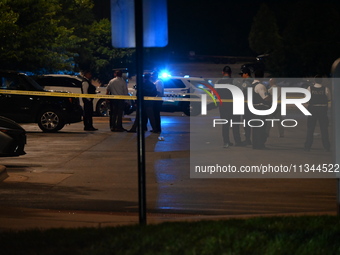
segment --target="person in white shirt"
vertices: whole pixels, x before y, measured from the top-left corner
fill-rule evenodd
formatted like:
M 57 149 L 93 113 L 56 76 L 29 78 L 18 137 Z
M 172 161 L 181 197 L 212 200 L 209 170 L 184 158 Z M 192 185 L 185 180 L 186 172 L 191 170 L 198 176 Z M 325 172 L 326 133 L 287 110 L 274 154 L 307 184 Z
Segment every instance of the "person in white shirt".
M 122 122 L 124 111 L 125 104 L 125 100 L 119 99 L 111 99 L 110 102 L 110 128 L 112 132 L 123 132 L 127 130 L 123 128 Z M 122 75 L 122 71 L 118 70 L 114 73 L 115 78 L 112 79 L 109 83 L 107 87 L 107 93 L 105 94 L 112 95 L 128 95 L 128 90 L 126 81 L 123 79 Z

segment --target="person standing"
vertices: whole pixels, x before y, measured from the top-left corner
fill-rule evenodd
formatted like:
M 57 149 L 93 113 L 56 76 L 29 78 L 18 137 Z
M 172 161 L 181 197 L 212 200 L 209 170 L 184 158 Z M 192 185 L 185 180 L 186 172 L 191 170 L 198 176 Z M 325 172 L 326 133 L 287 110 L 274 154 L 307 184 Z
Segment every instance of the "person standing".
M 255 109 L 260 110 L 266 110 L 270 108 L 269 103 L 270 98 L 268 94 L 268 92 L 265 86 L 261 83 L 260 78 L 263 78 L 264 74 L 262 70 L 256 70 L 254 74 L 255 78 L 252 84 L 253 90 L 253 105 Z M 263 124 L 264 125 L 260 126 L 252 127 L 252 145 L 253 149 L 266 149 L 265 145 L 266 139 L 267 141 L 266 124 L 266 116 L 253 115 L 254 119 L 257 119 L 262 120 Z
M 251 138 L 251 128 L 247 123 L 252 117 L 252 115 L 248 107 L 248 105 L 246 101 L 244 104 L 244 111 L 243 120 L 245 123 L 244 125 L 245 139 L 244 143 L 247 145 L 252 145 Z M 247 92 L 248 87 L 252 87 L 252 81 L 251 73 L 250 69 L 246 67 L 242 67 L 241 70 L 242 71 L 238 74 L 243 78 L 242 89 L 244 96 L 245 100 L 247 100 L 248 90 Z
M 281 124 L 282 119 L 281 110 L 281 87 L 277 86 L 275 78 L 271 78 L 269 81 L 269 84 L 270 88 L 268 89 L 268 93 L 271 98 L 272 98 L 273 94 L 273 88 L 277 88 L 277 98 L 278 102 L 277 107 L 273 114 L 270 116 L 272 117 L 279 120 L 280 122 L 280 124 L 278 124 L 279 138 L 283 138 L 284 136 L 284 129 L 282 125 Z M 271 126 L 270 124 L 267 124 L 266 133 L 267 133 L 267 137 L 269 137 Z
M 328 103 L 331 99 L 329 89 L 322 84 L 322 76 L 316 76 L 314 82 L 314 84 L 307 88 L 311 94 L 311 98 L 308 104 L 308 110 L 312 115 L 307 116 L 307 134 L 305 143 L 304 148 L 306 151 L 310 151 L 313 143 L 313 137 L 315 128 L 318 121 L 319 123 L 320 129 L 322 142 L 323 146 L 326 151 L 330 151 L 330 145 L 328 129 L 329 123 L 328 114 L 327 116 L 328 108 Z
M 233 101 L 229 102 L 224 102 L 219 106 L 219 110 L 221 119 L 227 120 L 226 124 L 222 125 L 222 135 L 224 144 L 223 148 L 227 148 L 233 145 L 233 144 L 230 140 L 229 132 L 230 128 L 230 122 L 236 123 L 240 123 L 240 119 L 241 119 L 239 115 L 233 115 Z M 217 84 L 233 84 L 233 80 L 231 77 L 231 69 L 229 66 L 225 66 L 222 71 L 223 77 L 217 81 Z M 235 146 L 242 146 L 243 144 L 241 141 L 239 124 L 234 124 L 236 125 L 232 125 L 233 136 L 235 144 Z M 225 89 L 216 89 L 221 97 L 221 99 L 232 100 L 233 98 L 231 91 L 229 89 Z
M 84 106 L 83 118 L 84 128 L 85 131 L 94 131 L 99 130 L 93 127 L 93 98 L 82 98 Z M 83 71 L 81 76 L 82 78 L 82 86 L 81 88 L 82 94 L 96 94 L 96 87 L 91 83 L 92 75 L 91 71 L 87 70 L 86 70 L 84 71 Z
M 123 128 L 122 121 L 124 112 L 125 100 L 119 99 L 111 99 L 110 102 L 110 128 L 112 132 L 123 132 L 127 130 Z M 114 72 L 115 79 L 114 77 L 108 84 L 106 94 L 109 95 L 128 95 L 127 82 L 123 79 L 122 75 L 122 71 L 118 70 Z
M 154 106 L 155 123 L 157 132 L 161 132 L 162 131 L 161 124 L 161 111 L 163 102 L 162 100 L 158 100 L 153 102 Z M 157 92 L 157 97 L 163 97 L 164 95 L 164 86 L 163 82 L 158 76 L 160 75 L 156 71 L 151 74 L 151 79 L 154 84 L 155 84 Z M 152 133 L 155 130 L 151 130 Z
M 160 133 L 157 129 L 155 121 L 154 110 L 154 105 L 152 100 L 144 100 L 143 115 L 143 131 L 147 131 L 147 124 L 149 119 L 150 123 L 153 133 Z M 142 93 L 143 97 L 156 97 L 157 93 L 157 90 L 155 84 L 151 82 L 151 74 L 146 72 L 143 76 Z M 139 110 L 137 109 L 136 113 L 137 112 L 135 120 L 133 125 L 129 131 L 127 132 L 131 132 L 134 133 L 137 131 L 138 123 L 138 114 Z M 138 83 L 137 85 L 137 90 L 138 88 Z

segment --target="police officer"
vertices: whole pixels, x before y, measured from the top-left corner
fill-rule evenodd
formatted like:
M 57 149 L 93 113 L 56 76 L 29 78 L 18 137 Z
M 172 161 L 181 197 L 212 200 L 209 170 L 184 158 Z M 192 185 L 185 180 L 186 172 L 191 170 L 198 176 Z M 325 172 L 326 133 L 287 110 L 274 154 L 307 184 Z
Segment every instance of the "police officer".
M 241 85 L 245 100 L 247 100 L 247 91 L 248 87 L 252 87 L 252 84 L 253 80 L 251 76 L 251 72 L 249 68 L 245 67 L 243 67 L 242 66 L 241 71 L 239 74 L 243 79 L 242 85 Z M 249 121 L 252 117 L 252 115 L 248 107 L 247 102 L 245 102 L 244 107 L 245 113 L 244 111 L 243 119 L 245 122 L 246 123 L 244 127 L 245 137 L 245 141 L 243 142 L 247 145 L 252 145 L 251 138 L 251 127 L 247 125 L 247 121 Z
M 158 100 L 153 102 L 154 106 L 154 110 L 155 120 L 156 130 L 151 130 L 151 132 L 160 132 L 162 131 L 161 124 L 161 111 L 163 102 L 162 100 Z M 151 79 L 154 84 L 155 84 L 157 91 L 157 97 L 163 97 L 164 95 L 164 85 L 162 80 L 158 77 L 159 75 L 157 71 L 154 71 L 151 75 Z
M 255 109 L 260 110 L 266 110 L 270 108 L 269 103 L 270 97 L 266 88 L 261 82 L 262 81 L 258 78 L 263 78 L 264 74 L 262 70 L 259 69 L 255 71 L 255 78 L 252 84 L 253 90 L 253 105 Z M 262 120 L 263 124 L 264 125 L 260 126 L 252 127 L 252 145 L 253 149 L 266 149 L 265 145 L 266 139 L 267 141 L 266 125 L 265 116 L 263 116 L 253 115 L 253 118 Z
M 93 98 L 82 98 L 84 105 L 83 120 L 84 126 L 84 130 L 87 131 L 95 131 L 99 129 L 97 129 L 93 127 L 93 121 L 92 116 L 93 118 Z M 81 90 L 83 94 L 95 94 L 96 92 L 96 87 L 91 83 L 92 75 L 91 71 L 89 70 L 84 70 L 82 74 L 82 85 Z
M 330 94 L 328 88 L 322 85 L 322 76 L 316 76 L 314 80 L 314 84 L 307 88 L 311 93 L 311 98 L 308 105 L 308 110 L 312 115 L 308 116 L 307 121 L 307 134 L 305 143 L 304 147 L 305 151 L 310 151 L 313 143 L 313 136 L 316 124 L 316 122 L 319 122 L 320 129 L 322 141 L 323 146 L 326 151 L 330 151 L 330 145 L 328 129 L 329 123 L 328 114 L 327 116 L 328 108 L 328 103 L 330 100 Z
M 219 106 L 220 115 L 221 119 L 226 119 L 228 122 L 222 126 L 222 135 L 224 143 L 224 148 L 228 148 L 234 144 L 230 140 L 229 134 L 230 124 L 231 120 L 234 123 L 240 123 L 240 115 L 233 115 L 233 102 L 223 102 L 223 104 Z M 229 66 L 225 66 L 222 71 L 223 77 L 217 81 L 217 84 L 233 84 L 233 80 L 231 77 L 231 69 Z M 236 146 L 244 146 L 245 144 L 241 142 L 240 129 L 238 124 L 234 124 L 232 127 L 234 141 Z M 217 93 L 218 92 L 222 99 L 226 99 L 230 100 L 234 99 L 229 89 L 217 89 Z

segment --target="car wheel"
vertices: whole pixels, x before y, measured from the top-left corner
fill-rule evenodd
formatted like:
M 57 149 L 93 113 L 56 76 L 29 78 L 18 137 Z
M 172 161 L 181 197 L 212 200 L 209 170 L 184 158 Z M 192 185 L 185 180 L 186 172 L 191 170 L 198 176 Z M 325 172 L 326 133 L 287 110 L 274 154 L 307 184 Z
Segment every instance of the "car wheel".
M 184 104 L 183 102 L 182 109 L 183 113 L 188 116 L 196 116 L 200 114 L 200 103 L 190 102 L 185 102 Z
M 102 99 L 101 99 L 99 100 L 98 101 L 96 107 L 96 114 L 99 116 L 109 116 L 109 106 L 106 100 Z
M 38 117 L 38 124 L 40 129 L 44 132 L 56 132 L 60 130 L 64 127 L 65 124 L 61 114 L 59 111 L 52 109 L 48 109 L 41 112 Z

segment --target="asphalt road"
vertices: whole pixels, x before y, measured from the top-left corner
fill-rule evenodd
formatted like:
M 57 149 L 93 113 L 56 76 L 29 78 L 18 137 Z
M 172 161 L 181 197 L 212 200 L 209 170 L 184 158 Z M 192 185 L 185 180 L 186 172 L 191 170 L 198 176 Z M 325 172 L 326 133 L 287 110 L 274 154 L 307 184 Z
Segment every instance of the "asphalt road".
M 0 206 L 5 207 L 35 208 L 61 210 L 76 210 L 106 212 L 138 212 L 138 204 L 137 133 L 116 133 L 109 130 L 108 117 L 97 117 L 94 122 L 99 131 L 93 132 L 84 132 L 82 123 L 68 125 L 57 134 L 42 133 L 35 124 L 22 125 L 27 131 L 28 140 L 26 149 L 27 155 L 16 158 L 0 158 L 0 164 L 6 166 L 9 177 L 0 184 Z M 190 118 L 179 113 L 163 113 L 163 140 L 159 140 L 159 135 L 146 132 L 146 156 L 147 212 L 215 215 L 256 215 L 310 213 L 334 214 L 336 210 L 336 180 L 331 178 L 306 178 L 302 179 L 280 178 L 252 179 L 246 178 L 190 178 Z M 303 151 L 305 121 L 302 117 L 300 126 L 293 130 L 287 130 L 285 138 L 277 138 L 275 128 L 267 143 L 268 151 L 255 151 L 250 147 L 232 147 L 228 149 L 222 149 L 220 131 L 216 131 L 210 136 L 207 148 L 227 156 L 230 163 L 235 164 L 240 161 L 248 165 L 260 164 L 266 158 L 276 158 L 276 163 L 289 162 L 296 159 L 303 163 L 331 163 L 331 154 L 323 151 L 318 133 L 315 137 L 315 148 L 310 152 Z M 129 128 L 133 122 L 128 120 L 124 124 L 125 128 Z
M 146 172 L 147 212 L 213 215 L 250 215 L 303 214 L 315 213 L 336 214 L 336 178 L 309 178 L 297 179 L 289 177 L 271 178 L 190 178 L 190 167 L 197 158 L 224 158 L 230 165 L 259 165 L 265 163 L 278 164 L 332 164 L 331 153 L 323 151 L 318 128 L 316 130 L 314 145 L 310 152 L 303 152 L 306 122 L 299 112 L 292 110 L 289 117 L 299 119 L 299 125 L 295 128 L 285 130 L 285 138 L 278 138 L 276 128 L 272 128 L 271 135 L 266 144 L 269 150 L 257 152 L 250 147 L 233 147 L 223 150 L 220 129 L 215 130 L 207 129 L 205 121 L 199 118 L 190 118 L 179 113 L 162 113 L 163 132 L 160 136 L 165 139 L 159 139 L 159 135 L 146 132 Z M 97 132 L 84 132 L 82 123 L 72 124 L 54 134 L 44 133 L 34 124 L 24 124 L 28 139 L 26 149 L 27 155 L 16 158 L 0 158 L 0 165 L 6 165 L 9 177 L 0 184 L 0 207 L 33 208 L 63 210 L 76 210 L 106 212 L 138 212 L 138 202 L 137 133 L 114 133 L 109 130 L 108 117 L 99 117 L 94 120 Z M 223 64 L 189 63 L 168 65 L 168 70 L 175 75 L 185 75 L 209 77 L 220 77 Z M 237 77 L 241 64 L 231 65 L 233 77 Z M 133 122 L 128 120 L 124 124 L 125 128 L 129 128 Z M 191 156 L 190 149 L 194 149 L 198 152 Z

